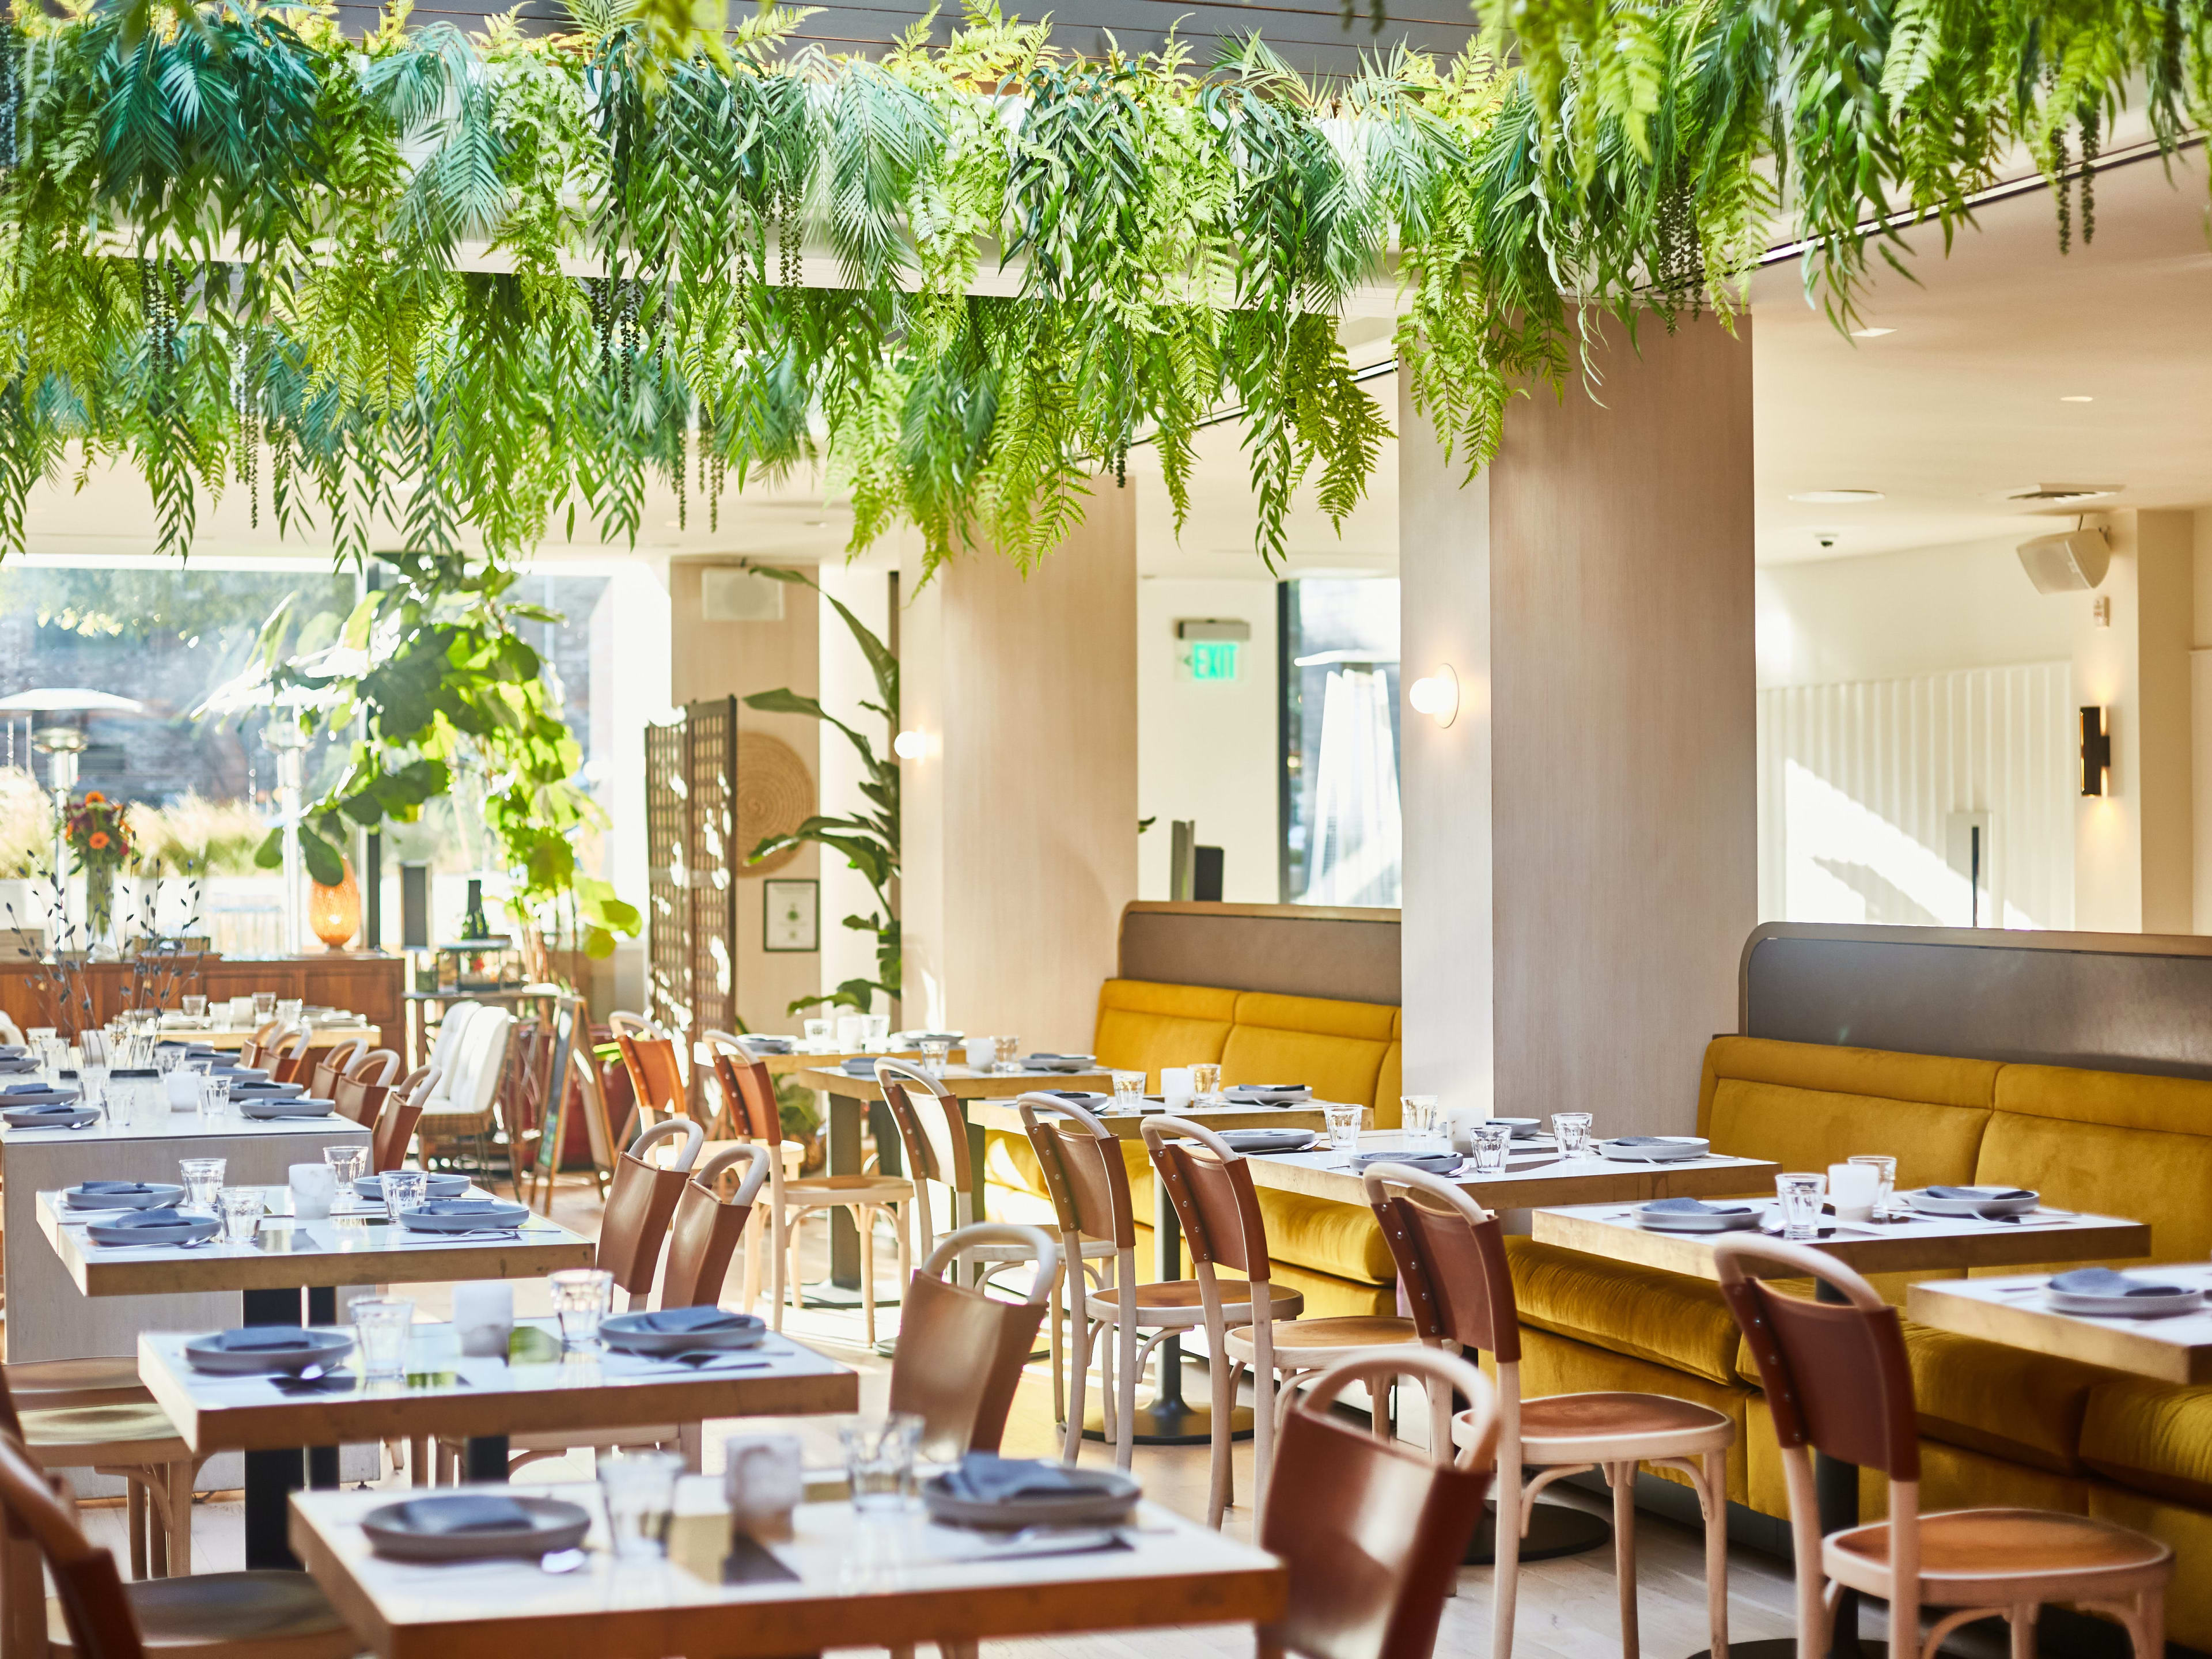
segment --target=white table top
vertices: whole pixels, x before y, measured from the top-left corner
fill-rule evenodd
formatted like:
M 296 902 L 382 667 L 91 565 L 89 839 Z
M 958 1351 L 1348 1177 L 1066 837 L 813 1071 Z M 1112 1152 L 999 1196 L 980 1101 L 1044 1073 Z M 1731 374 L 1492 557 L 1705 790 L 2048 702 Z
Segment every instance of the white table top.
M 307 1388 L 276 1377 L 221 1376 L 194 1370 L 183 1356 L 189 1333 L 145 1333 L 139 1340 L 139 1373 L 194 1451 L 274 1449 L 313 1443 L 372 1442 L 392 1436 L 514 1434 L 763 1415 L 856 1411 L 857 1373 L 777 1333 L 704 1369 L 632 1354 L 561 1355 L 557 1322 L 545 1317 L 516 1322 L 538 1333 L 536 1364 L 465 1354 L 403 1380 L 362 1382 L 349 1355 L 343 1368 Z M 417 1322 L 413 1336 L 451 1336 L 451 1325 Z
M 991 1560 L 992 1534 L 935 1527 L 919 1514 L 860 1516 L 845 1503 L 805 1504 L 794 1513 L 794 1539 L 767 1548 L 789 1579 L 729 1584 L 720 1582 L 729 1534 L 718 1480 L 693 1476 L 680 1482 L 670 1560 L 617 1560 L 606 1553 L 599 1494 L 590 1486 L 529 1487 L 527 1495 L 569 1498 L 598 1516 L 580 1569 L 550 1576 L 532 1561 L 418 1565 L 372 1554 L 358 1520 L 403 1494 L 313 1490 L 291 1495 L 290 1543 L 353 1629 L 384 1659 L 457 1659 L 507 1650 L 540 1659 L 659 1659 L 666 1653 L 714 1653 L 720 1659 L 755 1659 L 853 1645 L 876 1648 L 1096 1629 L 1140 1629 L 1199 1623 L 1248 1623 L 1274 1617 L 1284 1599 L 1284 1571 L 1274 1557 L 1146 1503 L 1124 1534 L 1128 1548 Z
M 2061 1311 L 2048 1305 L 2045 1273 L 1921 1282 L 1907 1288 L 1906 1316 L 1919 1324 L 2180 1384 L 2212 1383 L 2212 1306 L 2195 1313 L 2158 1318 L 2099 1317 Z M 2212 1292 L 2212 1263 L 2190 1262 L 2129 1268 L 2130 1275 L 2148 1282 L 2177 1284 Z
M 152 1104 L 160 1085 L 135 1079 L 124 1085 L 108 1085 L 108 1106 L 99 1121 L 82 1128 L 24 1128 L 0 1124 L 0 1146 L 32 1143 L 97 1144 L 100 1142 L 200 1139 L 225 1136 L 308 1136 L 336 1145 L 368 1138 L 365 1127 L 334 1112 L 319 1118 L 246 1118 L 234 1103 L 216 1113 L 169 1109 L 163 1096 L 158 1106 Z M 123 1087 L 146 1091 L 144 1100 L 118 1101 L 117 1091 Z
M 1630 1200 L 1668 1196 L 1700 1196 L 1771 1188 L 1776 1164 L 1761 1160 L 1718 1156 L 1662 1162 L 1615 1160 L 1596 1156 L 1562 1160 L 1553 1140 L 1544 1139 L 1513 1141 L 1504 1172 L 1491 1175 L 1477 1174 L 1469 1158 L 1447 1179 L 1492 1210 L 1516 1209 L 1589 1200 Z M 1364 1181 L 1347 1154 L 1322 1144 L 1305 1152 L 1256 1152 L 1246 1154 L 1255 1185 L 1352 1203 L 1365 1203 Z M 1359 1154 L 1406 1149 L 1406 1137 L 1399 1131 L 1363 1133 L 1357 1149 Z

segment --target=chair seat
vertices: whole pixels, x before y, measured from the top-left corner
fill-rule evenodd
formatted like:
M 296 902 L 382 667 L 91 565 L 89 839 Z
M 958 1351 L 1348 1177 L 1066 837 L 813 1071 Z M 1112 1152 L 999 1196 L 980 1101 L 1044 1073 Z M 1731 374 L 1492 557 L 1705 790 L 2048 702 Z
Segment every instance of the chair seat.
M 2002 1604 L 2010 1600 L 2061 1601 L 2080 1595 L 2117 1594 L 2136 1583 L 2160 1583 L 2171 1571 L 2172 1552 L 2167 1545 L 2144 1534 L 2085 1516 L 2033 1510 L 1991 1508 L 1939 1512 L 1920 1517 L 1922 1600 L 1940 1605 Z M 1889 1526 L 1885 1521 L 1844 1530 L 1823 1540 L 1823 1567 L 1829 1577 L 1853 1588 L 1886 1595 L 1889 1576 Z
M 247 1650 L 257 1659 L 349 1659 L 363 1647 L 313 1579 L 305 1573 L 255 1570 L 134 1581 L 125 1586 L 149 1651 Z M 47 1631 L 56 1655 L 76 1655 L 58 1601 L 48 1599 Z
M 1196 1279 L 1144 1282 L 1134 1286 L 1138 1326 L 1188 1328 L 1204 1323 L 1202 1293 Z M 1305 1304 L 1303 1294 L 1270 1283 L 1270 1309 L 1275 1322 L 1295 1320 Z M 1092 1291 L 1085 1296 L 1086 1316 L 1112 1322 L 1118 1319 L 1118 1299 L 1113 1291 Z M 1245 1299 L 1224 1304 L 1224 1319 L 1249 1323 L 1253 1316 L 1248 1292 Z
M 39 1462 L 51 1466 L 65 1458 L 84 1464 L 96 1459 L 102 1463 L 151 1463 L 189 1461 L 193 1455 L 162 1407 L 149 1401 L 134 1403 L 24 1409 L 20 1413 L 25 1443 Z
M 138 1371 L 136 1354 L 88 1357 L 9 1364 L 3 1368 L 8 1388 L 19 1405 L 37 1405 L 37 1395 L 58 1393 L 78 1395 L 113 1392 L 147 1399 L 147 1391 Z M 78 1400 L 71 1403 L 125 1403 L 118 1401 Z
M 1419 1341 L 1419 1331 L 1410 1319 L 1376 1316 L 1353 1316 L 1310 1320 L 1277 1321 L 1271 1334 L 1278 1370 L 1305 1370 L 1326 1366 L 1356 1352 Z M 1255 1357 L 1253 1328 L 1249 1325 L 1227 1331 L 1224 1348 L 1231 1358 L 1249 1364 Z
M 860 1202 L 893 1203 L 908 1200 L 913 1197 L 913 1184 L 905 1178 L 868 1175 L 835 1175 L 811 1177 L 787 1182 L 783 1189 L 787 1207 L 799 1208 Z

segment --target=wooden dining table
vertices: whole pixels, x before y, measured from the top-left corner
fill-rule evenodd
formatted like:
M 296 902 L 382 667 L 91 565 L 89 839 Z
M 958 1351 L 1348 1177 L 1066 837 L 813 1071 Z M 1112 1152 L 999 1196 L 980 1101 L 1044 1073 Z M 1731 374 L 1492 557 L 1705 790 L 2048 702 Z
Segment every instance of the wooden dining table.
M 1109 1547 L 1080 1553 L 1042 1553 L 1040 1540 L 1009 1545 L 1003 1535 L 936 1526 L 917 1511 L 860 1514 L 845 1501 L 800 1504 L 789 1542 L 734 1545 L 718 1480 L 680 1480 L 667 1559 L 618 1559 L 607 1551 L 599 1492 L 591 1485 L 532 1486 L 530 1494 L 575 1501 L 595 1516 L 580 1565 L 550 1573 L 533 1559 L 427 1565 L 388 1559 L 372 1552 L 362 1518 L 394 1500 L 390 1492 L 303 1492 L 292 1498 L 292 1545 L 340 1614 L 379 1659 L 477 1659 L 490 1652 L 526 1653 L 533 1659 L 661 1659 L 671 1654 L 762 1659 L 842 1648 L 895 1649 L 1096 1631 L 1156 1631 L 1191 1625 L 1259 1625 L 1279 1614 L 1286 1595 L 1286 1571 L 1274 1556 L 1147 1502 Z
M 2212 1308 L 2166 1317 L 2106 1317 L 2065 1312 L 2048 1305 L 2046 1273 L 1925 1281 L 1908 1286 L 1905 1316 L 1917 1324 L 2180 1385 L 2212 1384 Z M 2172 1283 L 2212 1293 L 2212 1263 L 2191 1262 L 2129 1267 L 2130 1275 L 2149 1281 Z

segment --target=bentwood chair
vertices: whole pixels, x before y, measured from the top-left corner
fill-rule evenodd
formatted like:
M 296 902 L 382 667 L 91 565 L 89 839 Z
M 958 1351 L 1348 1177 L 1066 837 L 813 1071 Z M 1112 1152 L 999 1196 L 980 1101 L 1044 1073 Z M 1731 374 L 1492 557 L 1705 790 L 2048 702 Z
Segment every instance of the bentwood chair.
M 0 1433 L 0 1510 L 4 1510 L 4 1537 L 0 1537 L 0 1620 L 5 1620 L 0 1650 L 9 1659 L 143 1659 L 149 1654 L 193 1659 L 348 1659 L 363 1646 L 308 1574 L 278 1571 L 220 1572 L 123 1583 L 111 1553 L 87 1540 L 68 1504 L 13 1436 Z M 58 1593 L 51 1601 L 44 1594 L 42 1564 Z
M 373 1055 L 327 1085 L 327 1097 L 334 1101 L 337 1114 L 373 1131 L 392 1091 L 390 1086 L 390 1073 Z M 319 1093 L 325 1085 L 319 1084 L 317 1089 Z
M 310 1095 L 328 1098 L 338 1080 L 349 1073 L 354 1066 L 371 1052 L 368 1038 L 356 1036 L 349 1041 L 330 1045 L 313 1060 L 307 1082 Z M 395 1069 L 398 1060 L 396 1054 L 391 1056 Z
M 657 1030 L 636 1032 L 617 1027 L 614 1036 L 631 1083 L 635 1101 L 635 1123 L 640 1128 L 688 1116 L 687 1090 L 677 1041 Z
M 402 1089 L 387 1096 L 374 1118 L 371 1138 L 371 1172 L 380 1174 L 399 1168 L 404 1164 L 417 1127 L 441 1077 L 435 1066 L 422 1067 Z
M 1934 1659 L 1940 1644 L 1960 1626 L 1986 1618 L 2006 1620 L 2015 1659 L 2035 1652 L 2034 1626 L 2042 1604 L 2063 1603 L 2111 1614 L 2130 1634 L 2136 1659 L 2158 1659 L 2164 1652 L 2164 1595 L 2174 1565 L 2172 1548 L 2153 1537 L 2088 1516 L 2012 1507 L 1920 1512 L 1918 1435 L 1912 1380 L 1898 1314 L 1862 1276 L 1821 1251 L 1789 1242 L 1728 1235 L 1715 1243 L 1719 1283 L 1758 1367 L 1784 1464 L 1797 1589 L 1798 1659 L 1826 1654 L 1836 1604 L 1845 1589 L 1887 1601 L 1893 1654 L 1909 1632 L 1920 1659 Z M 1821 1536 L 1811 1454 L 1815 1450 L 1887 1476 L 1888 1518 Z M 1782 1292 L 1764 1279 L 1809 1277 L 1838 1297 L 1821 1302 Z M 1919 1632 L 1923 1606 L 1941 1613 L 1923 1638 Z
M 42 1470 L 83 1468 L 125 1480 L 131 1566 L 134 1579 L 191 1571 L 191 1494 L 199 1463 L 163 1409 L 153 1401 L 138 1379 L 134 1358 L 77 1358 L 10 1364 L 0 1369 L 0 1430 L 24 1445 Z
M 786 1170 L 780 1106 L 768 1067 L 738 1040 L 725 1040 L 712 1045 L 715 1076 L 733 1125 L 770 1152 L 769 1199 L 764 1209 L 757 1208 L 745 1265 L 744 1304 L 750 1309 L 760 1289 L 763 1256 L 771 1268 L 771 1325 L 781 1330 L 787 1282 L 793 1308 L 804 1305 L 798 1255 L 801 1224 L 809 1214 L 842 1208 L 851 1210 L 859 1235 L 864 1334 L 869 1346 L 876 1341 L 873 1224 L 878 1212 L 888 1212 L 893 1223 L 899 1279 L 904 1282 L 911 1258 L 906 1216 L 915 1189 L 907 1179 L 869 1173 L 792 1178 Z
M 1313 1659 L 1431 1659 L 1443 1608 L 1483 1510 L 1492 1466 L 1495 1420 L 1491 1385 L 1474 1364 L 1435 1348 L 1406 1345 L 1346 1358 L 1284 1398 L 1274 1474 L 1256 1528 L 1256 1542 L 1286 1565 L 1286 1604 L 1280 1616 L 1257 1632 L 1259 1659 L 1296 1654 Z M 1455 1461 L 1440 1441 L 1425 1453 L 1358 1431 L 1331 1414 L 1329 1406 L 1350 1383 L 1364 1383 L 1371 1399 L 1383 1398 L 1402 1376 L 1419 1382 L 1432 1399 L 1449 1400 L 1455 1390 L 1470 1401 L 1471 1440 Z
M 1209 1521 L 1218 1528 L 1231 1498 L 1231 1432 L 1239 1374 L 1249 1369 L 1254 1382 L 1255 1508 L 1264 1508 L 1272 1462 L 1277 1375 L 1294 1388 L 1301 1376 L 1376 1349 L 1416 1344 L 1420 1336 L 1410 1318 L 1352 1315 L 1312 1320 L 1231 1313 L 1216 1268 L 1228 1267 L 1253 1285 L 1271 1285 L 1272 1266 L 1266 1231 L 1247 1162 L 1213 1131 L 1186 1119 L 1148 1117 L 1142 1127 L 1146 1146 L 1179 1219 L 1199 1284 L 1210 1353 L 1212 1389 L 1212 1478 Z M 1377 1432 L 1387 1431 L 1385 1400 L 1373 1404 Z
M 306 1025 L 289 1027 L 273 1041 L 266 1062 L 271 1082 L 306 1084 L 312 1078 L 312 1032 Z
M 1003 1223 L 983 1223 L 955 1231 L 941 1239 L 906 1284 L 899 1336 L 891 1367 L 889 1409 L 918 1414 L 924 1421 L 918 1455 L 929 1462 L 955 1461 L 969 1450 L 997 1451 L 1024 1365 L 1061 1270 L 1060 1249 L 1042 1229 Z M 958 1283 L 957 1264 L 967 1250 L 1010 1245 L 1024 1249 L 1036 1265 L 1027 1295 L 1018 1303 L 988 1297 L 980 1290 Z
M 269 1066 L 277 1039 L 288 1029 L 280 1022 L 270 1020 L 259 1024 L 241 1044 L 238 1053 L 238 1064 L 249 1068 L 264 1068 Z
M 1625 1655 L 1638 1653 L 1634 1490 L 1639 1464 L 1673 1468 L 1687 1477 L 1703 1510 L 1711 1651 L 1723 1655 L 1727 1644 L 1727 1455 L 1735 1433 L 1730 1419 L 1704 1406 L 1664 1395 L 1617 1391 L 1522 1398 L 1517 1312 L 1502 1230 L 1497 1218 L 1449 1182 L 1407 1166 L 1386 1164 L 1365 1170 L 1364 1184 L 1391 1251 L 1417 1328 L 1423 1340 L 1491 1357 L 1495 1367 L 1498 1402 L 1494 1424 L 1465 1414 L 1451 1422 L 1447 1435 L 1465 1448 L 1494 1434 L 1498 1518 L 1495 1540 L 1491 1651 L 1495 1659 L 1510 1659 L 1514 1638 L 1520 1549 L 1542 1488 L 1571 1474 L 1601 1471 L 1613 1492 L 1617 1587 Z

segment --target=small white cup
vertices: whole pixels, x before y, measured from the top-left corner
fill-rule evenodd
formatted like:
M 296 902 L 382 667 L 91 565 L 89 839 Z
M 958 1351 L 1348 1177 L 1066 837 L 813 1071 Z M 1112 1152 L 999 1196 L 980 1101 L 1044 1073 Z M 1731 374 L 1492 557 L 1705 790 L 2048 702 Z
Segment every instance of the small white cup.
M 1839 1163 L 1828 1165 L 1828 1199 L 1838 1220 L 1863 1222 L 1870 1219 L 1879 1188 L 1879 1174 L 1872 1166 Z
M 1160 1073 L 1163 1095 L 1168 1108 L 1171 1112 L 1189 1107 L 1195 1092 L 1191 1067 L 1163 1067 Z
M 726 1438 L 725 1493 L 732 1515 L 732 1529 L 762 1542 L 787 1541 L 793 1535 L 792 1514 L 805 1496 L 802 1444 L 796 1436 L 780 1434 L 735 1436 Z
M 331 1214 L 337 1191 L 336 1171 L 325 1163 L 292 1164 L 288 1169 L 294 1217 L 301 1219 L 327 1218 Z
M 508 1355 L 514 1319 L 513 1284 L 508 1280 L 462 1282 L 455 1285 L 453 1294 L 453 1317 L 463 1354 L 504 1358 Z
M 966 1064 L 972 1069 L 988 1073 L 995 1061 L 995 1045 L 993 1038 L 985 1036 L 969 1040 L 965 1046 Z

